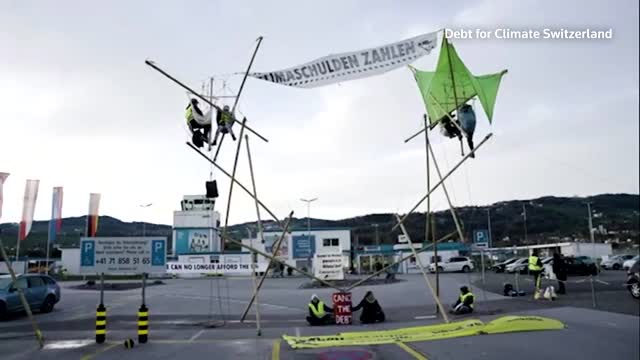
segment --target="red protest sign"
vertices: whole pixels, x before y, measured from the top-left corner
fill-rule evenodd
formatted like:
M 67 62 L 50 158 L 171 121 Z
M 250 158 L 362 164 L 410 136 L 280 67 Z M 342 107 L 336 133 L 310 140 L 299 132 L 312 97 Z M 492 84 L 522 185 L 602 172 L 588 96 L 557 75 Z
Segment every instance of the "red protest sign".
M 352 299 L 350 291 L 349 293 L 333 293 L 332 297 L 335 320 L 336 324 L 343 325 L 348 325 L 352 324 Z

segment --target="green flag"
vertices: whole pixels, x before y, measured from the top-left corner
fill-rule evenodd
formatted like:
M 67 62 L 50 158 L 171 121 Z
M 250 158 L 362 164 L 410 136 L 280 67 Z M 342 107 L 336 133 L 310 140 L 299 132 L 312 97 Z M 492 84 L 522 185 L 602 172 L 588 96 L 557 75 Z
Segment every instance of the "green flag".
M 424 101 L 430 120 L 430 127 L 434 127 L 447 114 L 452 112 L 472 98 L 478 96 L 489 122 L 492 121 L 493 112 L 498 90 L 502 76 L 508 71 L 506 70 L 494 74 L 475 76 L 470 72 L 458 55 L 454 47 L 444 37 L 437 65 L 435 71 L 421 71 L 411 67 Z

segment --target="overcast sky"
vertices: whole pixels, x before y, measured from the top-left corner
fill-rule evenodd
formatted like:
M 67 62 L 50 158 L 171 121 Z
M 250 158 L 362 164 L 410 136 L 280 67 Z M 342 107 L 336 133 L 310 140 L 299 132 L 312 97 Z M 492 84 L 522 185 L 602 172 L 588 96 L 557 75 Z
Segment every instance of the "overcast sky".
M 25 179 L 41 179 L 35 219 L 42 220 L 50 216 L 52 186 L 64 186 L 63 217 L 86 215 L 90 191 L 102 194 L 100 213 L 128 221 L 139 220 L 170 224 L 183 194 L 202 194 L 210 165 L 184 144 L 188 137 L 183 115 L 187 100 L 186 92 L 144 64 L 147 57 L 178 78 L 198 89 L 209 75 L 228 81 L 229 88 L 238 89 L 241 77 L 224 74 L 244 71 L 259 35 L 265 36 L 252 70 L 263 72 L 291 67 L 325 55 L 373 47 L 444 28 L 522 29 L 565 28 L 613 29 L 612 40 L 454 40 L 457 50 L 471 71 L 480 74 L 509 69 L 502 82 L 491 127 L 480 110 L 475 143 L 491 131 L 495 135 L 447 183 L 456 206 L 551 195 L 564 196 L 639 192 L 638 39 L 638 1 L 462 1 L 458 2 L 392 1 L 111 1 L 107 2 L 4 0 L 0 4 L 0 171 L 12 173 L 6 182 L 2 222 L 20 221 Z M 299 198 L 320 197 L 312 206 L 312 217 L 336 219 L 379 212 L 406 212 L 426 193 L 424 136 L 406 144 L 402 141 L 420 128 L 424 105 L 409 69 L 401 68 L 384 75 L 312 89 L 296 89 L 249 77 L 239 107 L 251 126 L 270 140 L 266 144 L 253 135 L 250 139 L 259 196 L 282 219 L 293 209 L 297 217 L 306 217 L 306 206 Z M 440 167 L 445 172 L 461 158 L 457 140 L 443 139 L 436 130 L 430 134 Z M 252 198 L 235 188 L 229 223 L 256 220 Z M 220 194 L 217 208 L 224 218 L 230 181 L 217 172 Z M 231 172 L 236 143 L 224 141 L 220 163 Z M 248 164 L 244 148 L 238 166 L 238 179 L 250 187 Z M 438 50 L 412 64 L 421 69 L 434 69 Z M 433 196 L 432 207 L 443 210 L 447 204 L 440 190 Z M 142 203 L 153 203 L 152 208 L 140 209 Z

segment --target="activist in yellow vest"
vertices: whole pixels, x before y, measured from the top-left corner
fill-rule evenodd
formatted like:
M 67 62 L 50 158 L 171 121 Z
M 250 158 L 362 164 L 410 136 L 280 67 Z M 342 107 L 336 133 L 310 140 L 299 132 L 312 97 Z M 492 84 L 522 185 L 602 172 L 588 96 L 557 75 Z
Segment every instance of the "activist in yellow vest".
M 324 304 L 322 301 L 318 301 L 317 306 L 316 308 L 313 303 L 309 303 L 309 307 L 314 316 L 319 319 L 325 316 Z
M 220 134 L 230 134 L 232 138 L 235 142 L 236 138 L 233 132 L 232 127 L 235 121 L 234 116 L 228 105 L 224 105 L 222 109 L 218 109 L 216 117 L 217 127 L 216 133 L 214 138 L 213 145 L 216 145 L 218 138 Z
M 542 267 L 538 265 L 539 259 L 536 255 L 531 255 L 529 258 L 528 263 L 528 267 L 530 271 L 541 271 L 542 269 Z
M 187 122 L 188 125 L 192 119 L 193 121 L 194 119 L 193 112 L 193 108 L 192 104 L 189 104 L 186 109 L 185 114 L 185 118 Z
M 233 117 L 231 113 L 228 109 L 228 106 L 224 106 L 223 110 L 219 111 L 219 115 L 216 120 L 218 125 L 223 127 L 226 126 L 233 124 Z
M 461 294 L 459 298 L 460 302 L 461 303 L 466 305 L 473 309 L 474 307 L 473 300 L 474 302 L 474 295 L 470 292 L 465 293 L 467 294 Z

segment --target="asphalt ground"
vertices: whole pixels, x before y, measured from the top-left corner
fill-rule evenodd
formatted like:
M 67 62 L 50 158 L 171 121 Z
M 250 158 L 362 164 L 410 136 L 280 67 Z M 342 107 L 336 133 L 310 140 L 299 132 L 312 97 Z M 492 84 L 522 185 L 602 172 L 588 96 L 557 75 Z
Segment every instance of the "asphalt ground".
M 421 275 L 403 275 L 402 282 L 358 288 L 353 292 L 354 303 L 359 301 L 367 290 L 372 290 L 387 313 L 388 321 L 382 324 L 360 325 L 355 313 L 353 326 L 308 327 L 304 320 L 310 295 L 316 293 L 328 303 L 333 289 L 298 289 L 306 280 L 301 278 L 267 279 L 260 295 L 261 335 L 257 336 L 255 312 L 251 311 L 247 322 L 240 323 L 239 318 L 252 292 L 252 280 L 243 278 L 219 279 L 184 279 L 166 280 L 166 285 L 147 288 L 147 304 L 150 315 L 149 343 L 138 345 L 136 331 L 136 313 L 141 301 L 140 289 L 134 290 L 105 292 L 105 304 L 107 308 L 107 343 L 98 345 L 94 341 L 95 309 L 98 302 L 98 293 L 90 290 L 75 290 L 67 288 L 78 283 L 62 283 L 62 299 L 51 314 L 34 314 L 46 340 L 44 349 L 38 349 L 30 324 L 24 315 L 17 315 L 0 323 L 0 359 L 123 359 L 194 359 L 203 357 L 221 359 L 388 359 L 437 359 L 512 358 L 517 353 L 518 358 L 590 358 L 638 359 L 638 317 L 569 306 L 558 301 L 533 301 L 521 298 L 506 298 L 500 294 L 473 286 L 477 301 L 476 312 L 471 317 L 485 321 L 507 314 L 547 315 L 565 322 L 569 328 L 564 330 L 513 334 L 490 335 L 415 343 L 309 350 L 294 350 L 281 340 L 283 334 L 303 336 L 376 329 L 392 329 L 410 326 L 440 323 L 444 320 L 436 314 L 436 306 Z M 443 274 L 440 279 L 440 294 L 448 306 L 456 299 L 459 286 L 481 282 L 478 274 Z M 133 349 L 126 349 L 122 342 L 128 338 L 134 339 L 137 343 Z

